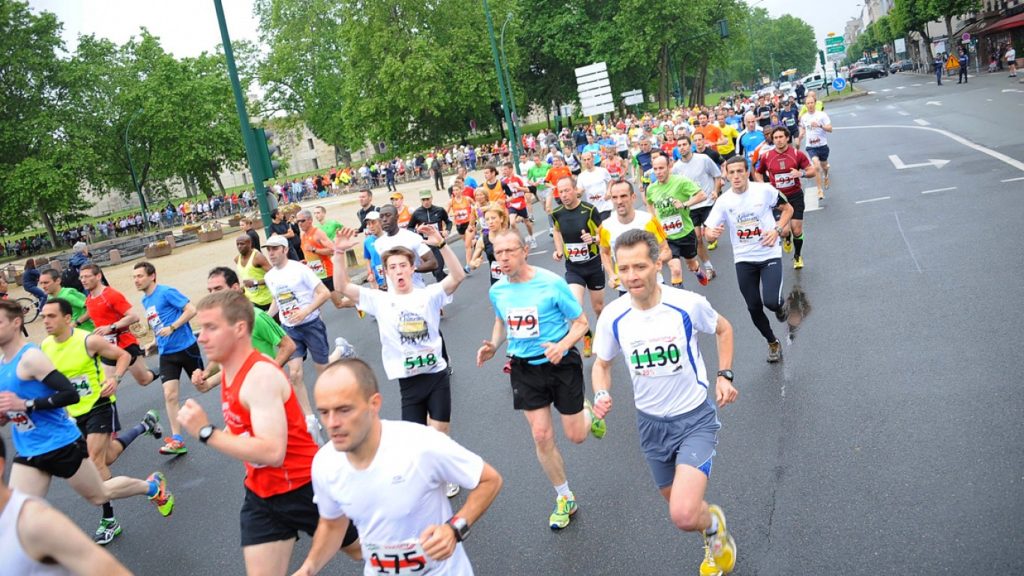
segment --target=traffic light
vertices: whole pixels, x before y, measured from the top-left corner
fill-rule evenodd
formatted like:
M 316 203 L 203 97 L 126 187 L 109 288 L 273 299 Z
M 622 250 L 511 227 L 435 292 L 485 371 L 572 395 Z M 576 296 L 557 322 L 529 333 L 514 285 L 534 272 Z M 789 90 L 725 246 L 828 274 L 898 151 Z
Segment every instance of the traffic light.
M 726 19 L 722 19 L 717 22 L 719 33 L 721 39 L 725 39 L 729 37 L 728 23 Z
M 275 177 L 277 171 L 281 165 L 280 161 L 274 158 L 275 155 L 280 155 L 282 147 L 274 142 L 274 133 L 261 128 L 252 128 L 253 133 L 260 159 L 265 179 L 270 179 Z
M 818 53 L 819 57 L 819 61 L 823 69 L 824 69 L 825 65 L 825 55 L 824 51 L 819 49 Z

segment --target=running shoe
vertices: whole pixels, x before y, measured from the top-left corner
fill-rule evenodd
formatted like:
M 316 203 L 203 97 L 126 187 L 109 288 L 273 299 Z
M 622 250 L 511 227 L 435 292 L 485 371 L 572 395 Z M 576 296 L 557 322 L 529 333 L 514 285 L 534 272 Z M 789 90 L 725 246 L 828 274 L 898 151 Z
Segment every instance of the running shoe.
M 715 250 L 717 247 L 718 242 L 719 241 L 715 240 L 708 244 L 708 250 Z
M 536 250 L 537 246 L 536 240 L 531 236 L 526 237 L 526 243 L 527 247 L 531 250 Z
M 101 520 L 100 526 L 96 530 L 94 534 L 94 543 L 101 545 L 106 545 L 113 541 L 115 537 L 119 536 L 122 532 L 122 528 L 118 521 L 114 518 L 107 519 L 105 518 Z
M 467 264 L 468 265 L 464 265 L 463 268 L 464 272 L 468 275 L 471 273 L 471 269 L 469 265 Z
M 358 318 L 360 319 L 364 319 L 366 317 L 366 313 L 362 310 L 357 308 L 356 310 Z
M 187 448 L 182 440 L 176 439 L 173 437 L 164 438 L 164 445 L 159 448 L 159 453 L 166 455 L 183 455 L 188 452 Z
M 788 235 L 784 238 L 783 245 L 783 249 L 785 253 L 789 253 L 793 250 L 793 245 L 792 240 L 790 235 Z
M 713 280 L 717 277 L 717 273 L 715 269 L 713 267 L 707 266 L 705 268 L 705 274 L 708 278 L 708 281 Z
M 801 269 L 804 267 L 804 263 L 802 258 L 803 257 L 799 256 L 794 258 L 794 269 Z
M 786 322 L 788 318 L 788 306 L 784 303 L 775 313 L 776 317 L 779 322 Z
M 452 498 L 459 494 L 461 490 L 460 484 L 448 482 L 446 489 L 446 494 L 447 498 Z
M 704 558 L 700 566 L 699 571 L 700 576 L 722 576 L 723 572 L 715 563 L 710 544 L 707 536 L 703 536 L 704 546 Z
M 737 552 L 735 541 L 727 529 L 726 521 L 724 513 L 720 507 L 716 505 L 709 505 L 709 513 L 718 518 L 718 529 L 716 533 L 707 537 L 710 542 L 710 551 L 716 566 L 720 570 L 725 574 L 731 573 L 735 567 Z
M 583 336 L 583 351 L 582 353 L 584 357 L 588 358 L 592 356 L 593 348 L 593 335 L 589 332 Z
M 156 506 L 161 515 L 165 517 L 170 516 L 173 511 L 175 502 L 174 495 L 166 488 L 166 479 L 161 472 L 153 472 L 146 480 L 151 484 L 156 484 L 157 490 L 155 494 L 149 498 Z
M 590 432 L 596 439 L 601 439 L 606 435 L 607 429 L 607 425 L 604 419 L 597 418 L 593 411 L 592 403 L 586 399 L 584 401 L 584 406 L 590 416 L 591 420 Z
M 570 497 L 560 496 L 556 499 L 555 507 L 549 518 L 549 525 L 552 530 L 558 530 L 563 529 L 569 525 L 571 516 L 577 512 L 578 508 L 575 499 L 574 494 L 570 493 Z
M 145 415 L 141 422 L 145 428 L 145 434 L 149 434 L 156 439 L 160 439 L 164 433 L 162 427 L 159 423 L 160 418 L 159 413 L 155 410 L 149 410 Z
M 703 286 L 707 286 L 709 282 L 709 277 L 699 268 L 694 272 L 697 278 L 699 283 Z
M 767 362 L 771 363 L 775 363 L 780 361 L 782 357 L 782 350 L 781 343 L 777 340 L 769 344 L 769 350 L 767 358 Z
M 818 191 L 818 198 L 819 200 L 823 200 L 825 198 L 824 191 L 820 189 Z

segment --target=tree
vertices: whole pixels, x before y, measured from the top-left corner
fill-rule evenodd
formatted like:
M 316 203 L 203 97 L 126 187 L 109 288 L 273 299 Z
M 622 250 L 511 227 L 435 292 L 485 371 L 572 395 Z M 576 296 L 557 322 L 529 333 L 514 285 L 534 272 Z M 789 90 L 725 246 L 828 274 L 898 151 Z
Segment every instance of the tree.
M 955 42 L 953 37 L 952 22 L 952 18 L 961 16 L 968 13 L 980 11 L 981 7 L 981 0 L 930 0 L 931 11 L 944 21 L 947 32 L 947 50 L 951 53 L 955 53 L 953 46 Z
M 923 39 L 926 52 L 926 59 L 929 63 L 932 59 L 931 38 L 927 30 L 928 23 L 939 18 L 939 14 L 935 11 L 931 0 L 895 0 L 890 16 L 897 24 L 897 28 L 905 33 L 915 32 Z

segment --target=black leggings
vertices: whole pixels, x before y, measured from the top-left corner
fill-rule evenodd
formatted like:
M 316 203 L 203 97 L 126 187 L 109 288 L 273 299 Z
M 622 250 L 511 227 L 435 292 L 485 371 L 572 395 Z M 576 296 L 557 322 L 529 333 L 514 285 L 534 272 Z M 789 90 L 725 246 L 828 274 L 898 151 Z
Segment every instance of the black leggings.
M 739 287 L 745 301 L 753 323 L 768 343 L 776 342 L 777 338 L 772 331 L 768 317 L 764 313 L 764 308 L 777 312 L 781 310 L 783 304 L 782 289 L 783 276 L 781 258 L 774 258 L 761 262 L 737 262 L 735 265 Z
M 403 421 L 414 422 L 426 425 L 428 415 L 433 420 L 441 422 L 449 422 L 451 415 L 451 400 L 450 381 L 447 369 L 436 373 L 422 374 L 406 378 L 399 379 L 402 405 L 401 410 Z

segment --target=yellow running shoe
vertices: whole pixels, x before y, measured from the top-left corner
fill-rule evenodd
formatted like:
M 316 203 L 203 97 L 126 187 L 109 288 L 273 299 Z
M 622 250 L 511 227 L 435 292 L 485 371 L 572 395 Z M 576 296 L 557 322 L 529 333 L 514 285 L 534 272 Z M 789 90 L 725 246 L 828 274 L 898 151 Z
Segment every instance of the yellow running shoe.
M 552 513 L 549 517 L 549 525 L 552 530 L 558 530 L 563 529 L 569 525 L 571 516 L 576 513 L 578 508 L 573 493 L 569 497 L 561 496 L 557 498 L 555 507 Z
M 707 537 L 704 535 L 704 545 L 705 555 L 700 567 L 699 572 L 700 576 L 722 576 L 723 572 L 719 569 L 715 563 Z
M 801 269 L 804 267 L 804 263 L 802 257 L 795 257 L 794 260 L 794 269 Z
M 791 238 L 788 234 L 783 241 L 783 249 L 785 253 L 790 253 L 793 248 L 793 244 Z
M 590 332 L 589 332 L 584 335 L 583 340 L 583 349 L 582 353 L 584 358 L 589 358 L 592 356 L 593 348 L 593 337 Z
M 709 250 L 715 250 L 717 247 L 718 241 L 716 240 L 711 242 L 707 245 L 708 249 Z
M 710 552 L 713 558 L 715 566 L 724 574 L 731 573 L 735 567 L 737 552 L 735 541 L 728 531 L 724 513 L 720 507 L 716 505 L 709 505 L 709 512 L 718 519 L 718 529 L 716 533 L 709 538 L 710 544 Z

